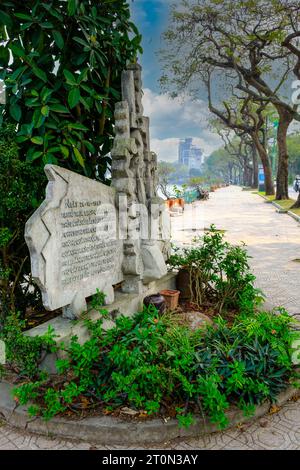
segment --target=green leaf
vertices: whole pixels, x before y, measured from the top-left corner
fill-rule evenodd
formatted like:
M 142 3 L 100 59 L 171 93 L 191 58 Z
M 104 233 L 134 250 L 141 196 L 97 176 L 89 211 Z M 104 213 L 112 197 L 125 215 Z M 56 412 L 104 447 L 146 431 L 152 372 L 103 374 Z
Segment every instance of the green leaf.
M 28 137 L 24 136 L 17 136 L 16 138 L 16 142 L 18 143 L 22 143 L 28 140 Z
M 61 148 L 60 150 L 60 146 L 54 146 L 52 147 L 51 147 L 47 150 L 51 153 L 56 152 L 60 152 Z
M 24 135 L 28 137 L 26 138 L 30 138 L 32 133 L 33 125 L 33 123 L 29 123 L 31 124 L 23 124 L 22 123 L 21 128 L 17 135 Z
M 56 44 L 57 45 L 59 49 L 63 49 L 64 45 L 64 40 L 62 34 L 58 31 L 53 29 L 52 34 Z
M 65 146 L 61 145 L 60 144 L 60 149 L 64 157 L 67 158 L 69 157 L 69 148 Z
M 89 69 L 87 68 L 85 68 L 80 74 L 78 78 L 78 83 L 82 83 L 80 82 L 85 81 L 87 80 L 87 77 Z
M 40 23 L 40 25 L 42 28 L 49 29 L 53 29 L 54 25 L 51 22 L 48 21 Z
M 21 108 L 18 104 L 12 104 L 9 109 L 10 114 L 13 119 L 18 122 L 20 121 L 22 113 Z
M 82 84 L 80 85 L 82 89 L 83 89 L 88 93 L 91 95 L 95 94 L 94 93 L 94 90 L 85 84 L 84 83 L 80 83 Z
M 81 96 L 80 98 L 80 102 L 83 104 L 84 108 L 88 110 L 89 112 L 91 108 L 91 106 L 88 101 Z M 89 102 L 91 99 L 88 98 Z
M 40 106 L 40 103 L 38 97 L 32 97 L 25 100 L 25 105 L 28 107 L 35 107 Z
M 80 164 L 84 169 L 85 165 L 83 157 L 79 151 L 75 146 L 73 149 L 74 155 L 79 164 Z
M 6 13 L 2 10 L 0 10 L 0 25 L 9 26 L 9 28 L 13 24 L 11 16 Z
M 32 25 L 34 23 L 23 23 L 25 24 L 21 25 L 20 30 L 25 31 L 23 30 L 29 29 Z
M 39 158 L 43 155 L 43 152 L 39 151 L 35 152 L 34 152 L 30 158 L 30 161 L 33 161 Z
M 74 86 L 78 84 L 77 83 L 75 76 L 69 71 L 65 69 L 64 70 L 63 72 L 67 81 L 67 83 Z
M 76 12 L 77 2 L 76 0 L 68 0 L 68 15 L 70 16 L 74 16 Z
M 32 18 L 33 20 L 32 16 L 26 14 L 20 13 L 16 13 L 13 15 L 20 19 L 28 21 L 31 21 L 32 23 Z
M 43 163 L 46 164 L 57 164 L 58 162 L 58 161 L 54 156 L 54 155 L 50 153 L 46 153 L 48 154 L 44 155 L 43 159 Z
M 33 117 L 33 123 L 35 128 L 37 128 L 41 127 L 44 121 L 44 117 L 39 109 L 38 109 L 34 112 Z
M 78 37 L 73 37 L 72 39 L 81 45 L 83 45 L 85 47 L 90 48 L 90 44 L 86 41 L 85 41 L 82 39 Z
M 32 64 L 32 69 L 34 74 L 43 81 L 45 82 L 49 81 L 47 79 L 47 76 L 45 72 L 34 64 Z
M 43 145 L 43 138 L 39 136 L 36 136 L 31 138 L 31 142 L 38 145 Z
M 53 92 L 54 91 L 48 88 L 44 87 L 41 93 L 41 98 L 43 103 L 45 103 L 49 97 L 50 97 Z
M 23 66 L 19 67 L 11 74 L 10 79 L 14 81 L 15 80 L 16 80 L 22 75 L 25 70 L 27 70 L 28 66 L 26 65 L 27 66 Z
M 64 18 L 63 17 L 57 10 L 53 8 L 49 5 L 45 4 L 41 4 L 42 7 L 46 9 L 49 13 L 60 21 L 62 22 Z
M 9 47 L 13 54 L 14 55 L 17 57 L 25 57 L 26 55 L 25 50 L 21 47 L 16 44 L 9 44 Z
M 58 125 L 53 121 L 49 122 L 48 119 L 45 123 L 45 126 L 46 128 L 55 130 L 55 131 L 59 129 Z
M 68 123 L 68 128 L 71 129 L 79 130 L 88 131 L 88 128 L 82 124 L 80 123 L 70 123 L 69 125 Z
M 46 117 L 49 115 L 49 110 L 50 110 L 49 106 L 46 106 L 46 105 L 42 107 L 41 110 L 41 114 Z
M 69 114 L 69 110 L 63 105 L 54 103 L 50 105 L 50 110 L 54 112 L 66 114 Z
M 96 151 L 96 150 L 93 144 L 92 145 L 89 141 L 83 140 L 83 143 L 91 153 L 95 153 Z
M 80 99 L 80 92 L 78 88 L 77 87 L 71 89 L 68 95 L 68 103 L 71 109 L 73 108 L 79 103 Z

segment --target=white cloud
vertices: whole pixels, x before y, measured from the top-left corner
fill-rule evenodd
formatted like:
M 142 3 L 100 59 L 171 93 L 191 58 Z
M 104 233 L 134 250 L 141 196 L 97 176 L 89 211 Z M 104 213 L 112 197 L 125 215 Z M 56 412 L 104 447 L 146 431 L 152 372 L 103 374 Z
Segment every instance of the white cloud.
M 150 117 L 150 127 L 151 149 L 157 153 L 160 160 L 173 161 L 178 159 L 178 144 L 180 138 L 193 137 L 195 144 L 200 146 L 207 155 L 220 146 L 222 143 L 219 137 L 208 130 L 208 123 L 209 113 L 205 102 L 201 100 L 192 101 L 191 99 L 184 99 L 182 96 L 172 100 L 167 94 L 156 94 L 151 89 L 145 88 L 143 98 L 144 114 Z
M 174 161 L 178 160 L 178 146 L 179 140 L 178 138 L 156 139 L 152 139 L 151 137 L 151 150 L 158 154 L 159 160 L 170 161 Z
M 172 138 L 160 139 L 155 138 L 151 138 L 151 150 L 157 153 L 159 160 L 167 161 L 171 162 L 172 161 L 178 161 L 178 150 L 179 138 L 173 137 Z M 201 148 L 204 152 L 205 156 L 207 156 L 217 148 L 221 145 L 219 141 L 217 145 L 212 145 L 206 141 L 201 138 L 193 138 L 193 143 Z

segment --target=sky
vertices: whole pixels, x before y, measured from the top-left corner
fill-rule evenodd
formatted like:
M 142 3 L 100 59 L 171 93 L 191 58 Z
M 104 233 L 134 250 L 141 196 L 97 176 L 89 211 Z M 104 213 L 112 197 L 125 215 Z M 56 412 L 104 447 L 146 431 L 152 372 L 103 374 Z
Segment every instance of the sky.
M 186 98 L 183 102 L 182 98 L 171 99 L 165 94 L 161 93 L 159 82 L 162 72 L 157 53 L 163 45 L 162 34 L 167 28 L 170 4 L 175 0 L 134 0 L 131 4 L 132 19 L 140 31 L 143 37 L 142 45 L 144 52 L 139 61 L 143 68 L 143 86 L 144 94 L 143 103 L 145 116 L 150 116 L 150 127 L 151 149 L 158 154 L 159 160 L 174 161 L 178 160 L 178 143 L 180 138 L 193 137 L 194 143 L 200 146 L 207 155 L 222 145 L 219 137 L 208 130 L 207 123 L 209 113 L 205 101 L 200 100 L 194 101 Z

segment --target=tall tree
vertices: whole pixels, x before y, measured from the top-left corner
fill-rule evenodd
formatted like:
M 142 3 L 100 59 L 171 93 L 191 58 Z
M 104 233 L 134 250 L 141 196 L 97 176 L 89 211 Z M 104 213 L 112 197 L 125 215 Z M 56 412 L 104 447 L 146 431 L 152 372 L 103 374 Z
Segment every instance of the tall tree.
M 264 133 L 265 127 L 264 113 L 265 105 L 261 106 L 256 105 L 249 96 L 240 96 L 229 102 L 223 101 L 223 109 L 218 108 L 213 104 L 211 86 L 211 76 L 208 72 L 206 83 L 208 92 L 208 102 L 209 110 L 219 118 L 228 128 L 232 130 L 240 137 L 244 137 L 245 135 L 249 135 L 260 157 L 264 169 L 266 190 L 267 195 L 274 195 L 274 189 L 271 164 L 263 139 L 261 134 Z M 256 156 L 253 152 L 251 156 Z
M 299 45 L 300 33 L 300 9 L 297 1 L 288 1 L 289 6 L 288 11 L 288 20 L 291 31 L 287 34 L 282 43 L 282 46 L 287 49 L 292 53 L 295 58 L 295 62 L 293 70 L 295 77 L 300 81 L 300 49 Z M 293 208 L 300 208 L 300 191 L 296 202 L 293 206 Z M 287 3 L 282 0 L 278 0 L 279 5 L 281 5 L 284 11 Z
M 171 197 L 170 184 L 170 179 L 171 175 L 175 173 L 175 168 L 173 164 L 168 162 L 162 161 L 161 160 L 158 164 L 158 187 L 165 198 L 168 199 Z
M 278 112 L 279 117 L 278 136 L 278 150 L 277 199 L 288 199 L 288 155 L 286 141 L 288 128 L 293 119 L 300 120 L 300 116 L 296 107 L 284 99 L 282 90 L 293 67 L 293 58 L 291 53 L 282 46 L 283 35 L 291 29 L 288 20 L 288 14 L 276 0 L 270 2 L 265 0 L 225 0 L 221 2 L 217 0 L 182 0 L 180 7 L 173 9 L 171 26 L 165 35 L 168 46 L 164 60 L 171 77 L 171 81 L 177 89 L 189 85 L 195 87 L 203 68 L 203 64 L 207 64 L 237 81 L 236 88 L 250 95 L 258 102 L 262 104 L 272 103 Z

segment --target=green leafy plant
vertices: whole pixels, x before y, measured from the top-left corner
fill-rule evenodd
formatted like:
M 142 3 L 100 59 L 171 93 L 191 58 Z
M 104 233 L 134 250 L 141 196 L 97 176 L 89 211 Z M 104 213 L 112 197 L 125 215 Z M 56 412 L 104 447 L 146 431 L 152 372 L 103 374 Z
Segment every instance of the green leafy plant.
M 262 295 L 254 286 L 255 277 L 250 271 L 247 252 L 243 247 L 231 245 L 224 240 L 224 234 L 212 225 L 209 231 L 204 236 L 195 239 L 195 244 L 191 247 L 180 249 L 175 247 L 174 252 L 169 258 L 168 263 L 172 268 L 188 270 L 190 282 L 189 282 L 191 301 L 200 306 L 214 306 L 219 313 L 229 309 L 234 310 L 253 310 L 254 305 L 260 302 Z
M 194 421 L 196 415 L 208 415 L 211 421 L 223 428 L 229 424 L 226 412 L 231 404 L 235 404 L 247 415 L 253 413 L 256 405 L 267 400 L 275 401 L 278 394 L 288 386 L 294 375 L 291 357 L 291 346 L 298 332 L 292 331 L 290 318 L 285 311 L 239 314 L 231 326 L 220 316 L 208 330 L 193 331 L 187 326 L 180 323 L 176 315 L 165 314 L 161 315 L 151 306 L 130 318 L 123 316 L 118 317 L 113 328 L 104 331 L 102 317 L 95 321 L 88 319 L 83 320 L 89 332 L 89 339 L 81 345 L 75 335 L 69 345 L 61 346 L 65 357 L 57 361 L 58 376 L 51 378 L 43 376 L 15 388 L 14 395 L 17 401 L 23 404 L 31 402 L 30 413 L 40 415 L 47 419 L 67 411 L 77 412 L 96 408 L 112 411 L 124 406 L 133 408 L 145 415 L 177 415 L 180 426 L 190 426 Z
M 141 38 L 136 27 L 130 20 L 130 10 L 126 0 L 104 0 L 100 3 L 96 0 L 53 0 L 46 2 L 39 0 L 31 0 L 21 3 L 17 0 L 5 0 L 1 2 L 0 17 L 0 36 L 4 41 L 0 47 L 0 79 L 5 81 L 7 102 L 2 108 L 1 118 L 5 120 L 12 119 L 18 127 L 18 140 L 22 156 L 27 161 L 38 165 L 50 163 L 70 168 L 93 178 L 103 180 L 110 159 L 107 155 L 112 147 L 115 102 L 120 100 L 121 73 L 127 63 L 135 61 L 137 52 L 141 50 L 140 44 Z
M 0 335 L 0 339 L 4 341 L 6 352 L 6 362 L 9 367 L 20 376 L 32 379 L 44 379 L 45 375 L 40 369 L 39 367 L 47 353 L 56 351 L 57 349 L 55 339 L 55 334 L 53 328 L 49 326 L 47 331 L 44 335 L 32 337 L 24 334 L 25 322 L 20 319 L 18 314 L 12 313 L 7 318 L 3 330 Z M 29 396 L 31 388 L 29 384 L 26 384 L 26 397 Z
M 41 304 L 39 291 L 34 288 L 31 280 L 29 255 L 24 238 L 24 226 L 26 221 L 37 207 L 43 198 L 46 179 L 39 169 L 26 162 L 21 159 L 15 137 L 15 126 L 11 124 L 0 127 L 0 191 L 1 195 L 0 204 L 0 303 L 0 327 L 9 311 L 16 309 L 24 315 L 26 308 L 29 304 L 33 307 Z
M 187 188 L 187 184 L 183 184 L 181 187 L 181 189 L 176 186 L 178 185 L 173 185 L 173 191 L 175 194 L 176 198 L 182 198 L 184 196 L 184 192 L 185 192 Z

